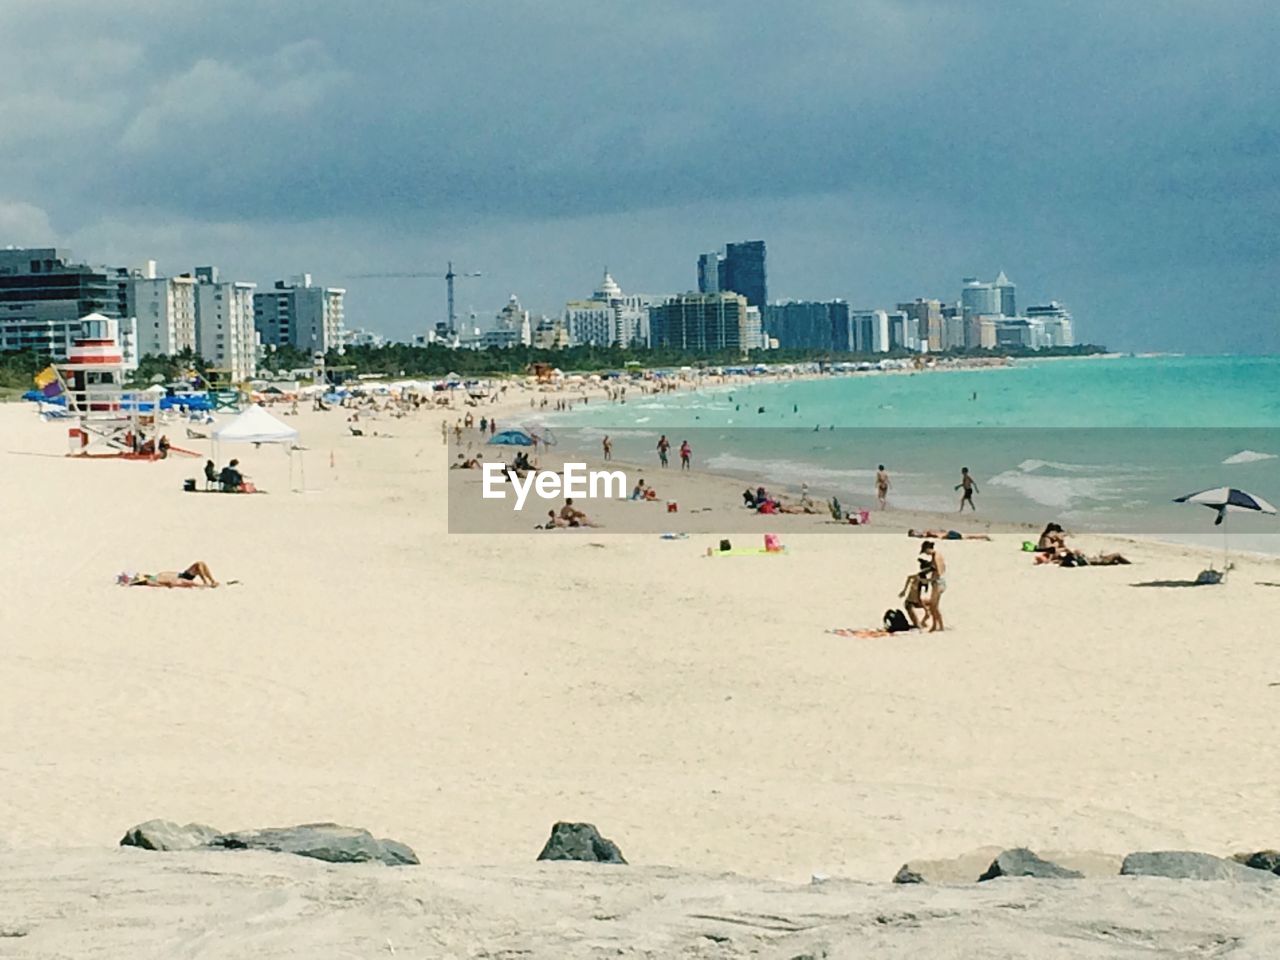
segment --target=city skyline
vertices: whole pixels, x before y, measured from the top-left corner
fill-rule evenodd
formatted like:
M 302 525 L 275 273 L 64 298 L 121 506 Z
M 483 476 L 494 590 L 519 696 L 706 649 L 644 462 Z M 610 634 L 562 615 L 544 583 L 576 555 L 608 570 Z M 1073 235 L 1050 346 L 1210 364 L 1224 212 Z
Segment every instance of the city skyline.
M 15 79 L 0 96 L 8 122 L 0 155 L 0 244 L 65 247 L 89 262 L 218 263 L 226 276 L 264 281 L 307 271 L 348 290 L 347 322 L 405 340 L 444 316 L 444 293 L 427 281 L 353 281 L 351 275 L 382 270 L 441 272 L 447 262 L 485 275 L 458 288 L 458 314 L 491 318 L 513 292 L 532 313 L 552 315 L 591 290 L 606 262 L 624 289 L 668 293 L 696 290 L 695 257 L 738 237 L 769 241 L 769 300 L 844 298 L 857 307 L 889 308 L 920 296 L 953 300 L 957 279 L 1001 269 L 1017 279 L 1022 303 L 1066 302 L 1077 318 L 1077 337 L 1121 349 L 1280 352 L 1280 322 L 1272 295 L 1280 190 L 1273 178 L 1280 122 L 1270 91 L 1280 70 L 1269 55 L 1280 21 L 1270 4 L 1163 4 L 1139 12 L 1096 1 L 1053 10 L 1032 3 L 814 2 L 801 18 L 763 2 L 691 9 L 670 2 L 637 7 L 570 0 L 546 10 L 495 3 L 380 3 L 354 25 L 343 11 L 284 1 L 269 6 L 229 0 L 192 18 L 173 0 L 100 6 L 72 0 L 57 9 L 17 4 L 0 12 L 0 50 Z M 612 68 L 616 56 L 641 48 L 644 82 Z M 727 51 L 746 50 L 756 65 L 747 81 L 734 80 Z M 77 11 L 95 18 L 92 39 L 77 28 Z

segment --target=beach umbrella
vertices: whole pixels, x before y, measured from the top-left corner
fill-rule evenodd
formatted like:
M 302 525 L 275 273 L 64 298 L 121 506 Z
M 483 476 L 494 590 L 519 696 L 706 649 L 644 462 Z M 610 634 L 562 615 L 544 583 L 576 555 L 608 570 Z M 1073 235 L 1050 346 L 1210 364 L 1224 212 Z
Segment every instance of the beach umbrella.
M 521 430 L 510 429 L 502 431 L 494 435 L 488 442 L 490 445 L 507 445 L 530 446 L 534 444 L 533 438 L 527 433 Z
M 1213 525 L 1223 526 L 1224 566 L 1228 553 L 1226 517 L 1229 512 L 1243 512 L 1275 515 L 1277 511 L 1275 507 L 1262 498 L 1236 488 L 1220 487 L 1185 495 L 1175 499 L 1175 503 L 1199 504 L 1214 510 L 1217 514 Z

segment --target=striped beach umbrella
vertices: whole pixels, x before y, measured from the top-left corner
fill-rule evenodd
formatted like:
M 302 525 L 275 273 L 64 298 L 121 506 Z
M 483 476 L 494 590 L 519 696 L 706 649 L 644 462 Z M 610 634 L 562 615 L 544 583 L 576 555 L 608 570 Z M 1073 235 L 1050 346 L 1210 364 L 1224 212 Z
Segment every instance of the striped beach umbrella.
M 1217 513 L 1215 525 L 1223 524 L 1227 512 L 1254 512 L 1274 515 L 1278 512 L 1275 507 L 1263 499 L 1247 492 L 1232 487 L 1219 487 L 1175 498 L 1174 502 L 1198 504 L 1214 509 Z
M 1213 524 L 1223 526 L 1224 566 L 1229 567 L 1228 558 L 1227 528 L 1224 522 L 1228 512 L 1245 512 L 1275 515 L 1277 511 L 1275 507 L 1262 498 L 1236 488 L 1220 487 L 1185 495 L 1175 499 L 1175 503 L 1198 504 L 1215 510 L 1217 515 Z

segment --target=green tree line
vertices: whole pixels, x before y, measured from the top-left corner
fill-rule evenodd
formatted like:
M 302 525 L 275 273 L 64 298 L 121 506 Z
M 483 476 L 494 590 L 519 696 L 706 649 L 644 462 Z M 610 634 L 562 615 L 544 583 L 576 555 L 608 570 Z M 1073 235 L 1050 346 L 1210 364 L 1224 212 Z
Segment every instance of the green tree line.
M 439 345 L 390 344 L 349 347 L 342 355 L 332 351 L 326 356 L 326 367 L 346 375 L 373 374 L 395 377 L 438 378 L 453 372 L 465 377 L 525 374 L 536 363 L 568 371 L 592 372 L 625 369 L 628 365 L 646 368 L 728 366 L 750 363 L 845 363 L 917 356 L 903 352 L 867 355 L 815 350 L 756 350 L 744 358 L 739 351 L 701 352 L 583 345 L 560 350 L 544 350 L 528 347 L 492 348 L 485 350 L 452 350 Z M 198 354 L 189 350 L 172 356 L 146 355 L 129 377 L 132 385 L 144 386 L 161 379 L 166 382 L 185 378 L 192 371 L 209 382 L 208 363 Z M 32 388 L 34 375 L 52 361 L 34 351 L 0 352 L 0 389 L 20 393 Z M 1036 351 L 1015 348 L 951 351 L 933 357 L 1025 357 L 1082 356 L 1106 352 L 1104 347 L 1086 344 L 1067 348 L 1053 348 Z M 289 347 L 271 349 L 259 362 L 259 370 L 273 374 L 279 370 L 310 369 L 312 362 L 309 353 Z

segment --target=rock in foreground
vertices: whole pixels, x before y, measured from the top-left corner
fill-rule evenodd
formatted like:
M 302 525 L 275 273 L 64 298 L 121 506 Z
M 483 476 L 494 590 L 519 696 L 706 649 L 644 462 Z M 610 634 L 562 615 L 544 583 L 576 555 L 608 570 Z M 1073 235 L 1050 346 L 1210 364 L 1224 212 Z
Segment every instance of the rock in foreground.
M 120 846 L 131 846 L 154 851 L 172 851 L 193 849 L 207 845 L 219 836 L 219 832 L 213 828 L 202 824 L 190 823 L 184 826 L 168 820 L 154 819 L 137 825 L 128 830 L 120 842 Z
M 557 822 L 553 827 L 549 838 L 537 860 L 578 861 L 623 864 L 627 862 L 616 844 L 601 836 L 594 824 Z
M 1163 877 L 1175 879 L 1208 880 L 1237 880 L 1263 882 L 1273 879 L 1274 875 L 1261 870 L 1251 868 L 1234 861 L 1199 852 L 1179 851 L 1134 852 L 1125 857 L 1120 871 L 1122 875 Z
M 419 863 L 417 856 L 408 846 L 395 841 L 375 838 L 367 830 L 347 827 L 332 823 L 317 823 L 291 827 L 244 831 L 220 835 L 211 842 L 211 846 L 232 849 L 255 849 L 288 853 L 334 863 L 382 862 L 390 866 L 415 865 Z
M 1085 875 L 1075 870 L 1067 869 L 1040 857 L 1027 848 L 1016 848 L 1001 852 L 992 862 L 986 871 L 978 878 L 979 882 L 987 881 L 1001 877 L 1025 877 L 1041 879 L 1082 879 Z
M 1272 850 L 1265 850 L 1256 852 L 1236 855 L 1232 859 L 1251 868 L 1280 874 L 1280 851 Z
M 287 853 L 335 863 L 381 862 L 390 866 L 415 865 L 420 862 L 411 847 L 397 841 L 375 838 L 366 830 L 329 823 L 307 824 L 291 827 L 222 833 L 211 827 L 199 824 L 179 825 L 167 820 L 153 820 L 131 828 L 120 842 L 121 846 L 135 846 L 146 850 L 167 851 L 198 849 L 253 849 Z

